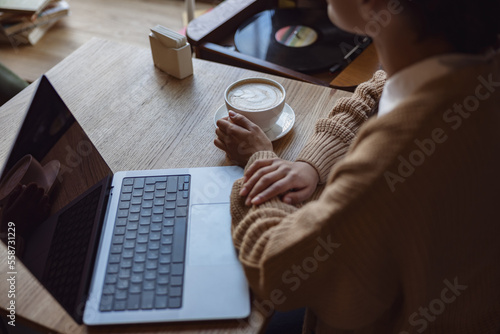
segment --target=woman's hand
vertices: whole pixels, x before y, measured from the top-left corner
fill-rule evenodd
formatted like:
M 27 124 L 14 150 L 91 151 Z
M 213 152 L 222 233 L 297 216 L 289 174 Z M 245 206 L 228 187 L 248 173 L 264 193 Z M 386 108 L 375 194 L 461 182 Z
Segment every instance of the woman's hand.
M 278 195 L 283 195 L 282 199 L 284 203 L 295 204 L 305 201 L 312 195 L 316 188 L 319 180 L 319 176 L 315 168 L 309 164 L 304 162 L 291 162 L 276 158 L 274 159 L 258 160 L 251 165 L 244 174 L 244 184 L 240 192 L 240 196 L 247 196 L 245 203 L 247 205 L 258 205 Z
M 262 130 L 256 125 L 243 116 L 232 111 L 229 111 L 229 118 L 224 118 L 217 121 L 217 126 L 216 133 L 217 137 L 214 141 L 215 146 L 226 152 L 227 157 L 233 162 L 241 166 L 245 166 L 252 155 L 259 151 L 272 151 L 273 147 L 271 142 Z

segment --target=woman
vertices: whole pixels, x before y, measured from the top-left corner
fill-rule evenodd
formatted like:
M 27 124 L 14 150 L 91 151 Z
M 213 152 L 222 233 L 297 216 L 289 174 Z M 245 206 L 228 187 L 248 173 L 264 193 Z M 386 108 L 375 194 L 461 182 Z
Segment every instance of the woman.
M 318 120 L 315 132 L 295 162 L 282 161 L 272 151 L 272 145 L 258 128 L 242 116 L 230 112 L 229 119 L 219 121 L 214 144 L 226 152 L 229 158 L 246 168 L 244 178 L 235 183 L 232 195 L 233 238 L 252 290 L 263 300 L 270 301 L 276 310 L 286 310 L 307 307 L 304 331 L 320 333 L 497 333 L 500 329 L 500 246 L 496 239 L 500 232 L 499 218 L 496 210 L 500 144 L 500 54 L 495 51 L 499 32 L 499 1 L 401 0 L 328 0 L 328 14 L 334 24 L 352 33 L 362 31 L 373 39 L 384 71 L 377 72 L 371 80 L 360 85 L 352 97 L 339 100 L 327 118 Z M 297 204 L 307 201 L 320 183 L 327 183 L 321 197 L 298 208 Z M 245 155 L 237 150 L 246 144 Z M 378 109 L 378 115 L 370 117 L 373 109 Z

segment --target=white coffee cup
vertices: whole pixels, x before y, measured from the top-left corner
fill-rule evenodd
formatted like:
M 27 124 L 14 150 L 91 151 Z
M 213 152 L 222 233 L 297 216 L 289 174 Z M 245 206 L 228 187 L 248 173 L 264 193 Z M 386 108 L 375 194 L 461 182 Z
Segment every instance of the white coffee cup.
M 224 94 L 226 108 L 244 116 L 257 125 L 264 131 L 268 131 L 275 124 L 284 108 L 286 93 L 282 85 L 272 79 L 256 77 L 252 77 L 237 81 L 228 86 Z

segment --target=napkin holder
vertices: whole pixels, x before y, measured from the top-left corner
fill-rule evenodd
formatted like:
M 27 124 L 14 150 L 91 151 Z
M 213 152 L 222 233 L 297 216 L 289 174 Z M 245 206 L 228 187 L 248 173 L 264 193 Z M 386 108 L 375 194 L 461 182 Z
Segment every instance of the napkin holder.
M 153 61 L 156 67 L 170 75 L 171 75 L 179 79 L 183 79 L 193 74 L 192 54 L 190 44 L 186 42 L 185 37 L 172 31 L 160 26 L 158 26 L 150 30 L 152 31 L 149 36 L 152 53 Z

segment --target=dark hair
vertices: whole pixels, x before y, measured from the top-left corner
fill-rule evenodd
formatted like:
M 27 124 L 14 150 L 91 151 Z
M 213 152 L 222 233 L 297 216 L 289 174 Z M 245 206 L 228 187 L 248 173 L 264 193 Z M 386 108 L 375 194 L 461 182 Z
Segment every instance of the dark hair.
M 472 53 L 478 53 L 489 47 L 496 46 L 500 32 L 500 0 L 404 0 L 405 8 L 409 8 L 408 12 L 413 18 L 420 37 L 442 36 L 452 44 L 457 52 Z

